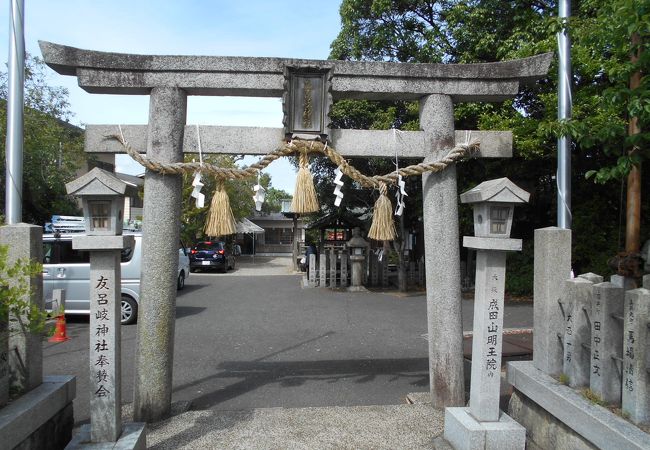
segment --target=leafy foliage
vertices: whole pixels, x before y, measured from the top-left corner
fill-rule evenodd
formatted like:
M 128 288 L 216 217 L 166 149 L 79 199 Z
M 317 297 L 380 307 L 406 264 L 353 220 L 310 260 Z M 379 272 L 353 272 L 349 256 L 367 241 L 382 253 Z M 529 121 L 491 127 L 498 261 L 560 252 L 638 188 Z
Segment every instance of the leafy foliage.
M 205 237 L 204 228 L 206 222 L 212 196 L 216 188 L 216 178 L 209 176 L 202 177 L 203 187 L 201 191 L 205 196 L 205 206 L 197 209 L 195 199 L 189 196 L 193 189 L 192 185 L 193 175 L 185 174 L 183 178 L 183 190 L 181 210 L 181 239 L 188 244 Z M 254 210 L 253 187 L 258 181 L 254 178 L 247 178 L 242 180 L 230 180 L 225 183 L 225 187 L 235 219 L 239 220 L 250 216 Z M 260 178 L 260 183 L 266 190 L 266 197 L 261 211 L 266 213 L 281 212 L 281 200 L 290 199 L 291 195 L 284 191 L 271 187 L 271 176 L 267 173 L 263 173 Z M 237 157 L 225 155 L 208 155 L 203 157 L 204 162 L 224 167 L 233 168 L 237 167 Z M 186 160 L 192 159 L 190 156 L 186 156 Z
M 589 270 L 607 274 L 605 261 L 620 248 L 621 193 L 625 186 L 610 182 L 624 177 L 632 166 L 648 158 L 650 95 L 648 89 L 649 77 L 641 76 L 639 88 L 629 89 L 629 77 L 636 72 L 649 73 L 650 3 L 631 0 L 585 0 L 573 3 L 572 18 L 567 22 L 557 18 L 557 2 L 550 0 L 521 0 L 515 1 L 487 0 L 372 0 L 343 0 L 340 10 L 343 27 L 331 47 L 331 58 L 434 63 L 466 63 L 499 61 L 555 51 L 557 46 L 556 33 L 568 25 L 572 41 L 573 77 L 573 118 L 565 121 L 557 121 L 557 60 L 552 66 L 547 77 L 522 89 L 514 99 L 498 104 L 459 104 L 455 106 L 456 129 L 512 130 L 514 137 L 514 158 L 502 161 L 474 160 L 463 164 L 458 172 L 460 193 L 487 179 L 506 176 L 532 193 L 530 205 L 516 209 L 514 235 L 529 241 L 535 229 L 555 223 L 555 195 L 556 139 L 566 134 L 572 138 L 572 195 L 574 267 L 577 273 Z M 377 104 L 366 101 L 334 106 L 334 122 L 345 128 L 389 128 L 418 129 L 417 105 Z M 532 261 L 532 248 L 525 246 L 523 254 L 509 258 L 508 288 L 519 293 L 532 288 L 532 271 L 524 267 Z M 469 207 L 461 207 L 461 234 L 472 234 Z M 638 119 L 642 133 L 628 138 L 627 129 L 631 116 Z M 648 238 L 648 202 L 642 202 L 642 230 Z M 642 188 L 647 194 L 650 184 L 646 176 Z M 595 185 L 585 177 L 593 177 L 600 185 Z M 637 61 L 629 60 L 632 53 L 637 53 Z M 630 41 L 633 34 L 638 36 L 634 44 Z
M 38 58 L 28 57 L 26 62 L 25 79 L 24 137 L 23 150 L 23 221 L 38 224 L 48 221 L 53 214 L 77 214 L 79 210 L 73 199 L 67 196 L 65 189 L 65 183 L 74 179 L 82 161 L 87 159 L 83 151 L 83 137 L 82 130 L 66 122 L 72 115 L 69 109 L 67 89 L 49 86 L 44 63 Z M 0 136 L 3 150 L 6 142 L 8 74 L 4 71 L 0 73 Z M 5 157 L 0 162 L 0 181 L 4 194 L 6 172 L 5 167 Z M 0 204 L 4 210 L 5 195 L 1 196 Z
M 42 269 L 41 263 L 18 258 L 13 264 L 8 262 L 8 246 L 0 244 L 0 322 L 8 323 L 9 336 L 23 332 L 29 332 L 35 334 L 46 334 L 50 332 L 47 324 L 48 314 L 29 301 L 31 293 L 29 279 L 40 276 Z

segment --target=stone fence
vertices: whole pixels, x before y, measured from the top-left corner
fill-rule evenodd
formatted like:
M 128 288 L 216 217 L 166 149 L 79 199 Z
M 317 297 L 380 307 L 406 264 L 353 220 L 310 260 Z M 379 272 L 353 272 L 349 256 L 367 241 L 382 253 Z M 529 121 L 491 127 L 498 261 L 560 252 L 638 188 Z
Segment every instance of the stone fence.
M 603 277 L 593 274 L 587 274 L 565 281 L 564 295 L 558 303 L 564 322 L 564 333 L 557 336 L 563 347 L 563 379 L 572 388 L 589 388 L 594 399 L 615 407 L 621 407 L 622 414 L 637 424 L 650 424 L 649 366 L 650 360 L 648 337 L 648 326 L 650 322 L 650 291 L 647 286 L 650 278 L 646 279 L 646 287 L 625 291 L 623 277 L 613 276 L 611 282 L 603 282 Z
M 535 231 L 534 331 L 533 360 L 508 363 L 507 376 L 514 389 L 509 408 L 510 415 L 527 428 L 527 443 L 535 448 L 567 448 L 578 449 L 613 448 L 650 449 L 650 436 L 647 432 L 650 419 L 650 275 L 644 276 L 642 287 L 636 288 L 633 280 L 614 275 L 606 283 L 603 277 L 590 272 L 571 279 L 571 231 L 552 227 Z
M 322 252 L 318 257 L 311 254 L 308 273 L 308 287 L 316 287 L 345 288 L 351 285 L 351 266 L 349 249 L 336 249 L 332 248 Z M 371 287 L 388 287 L 397 282 L 390 279 L 394 276 L 391 272 L 387 257 L 371 251 L 366 257 L 366 261 L 363 280 L 363 285 Z M 409 261 L 406 270 L 406 276 L 410 286 L 423 286 L 425 281 L 424 260 L 420 258 L 418 262 Z

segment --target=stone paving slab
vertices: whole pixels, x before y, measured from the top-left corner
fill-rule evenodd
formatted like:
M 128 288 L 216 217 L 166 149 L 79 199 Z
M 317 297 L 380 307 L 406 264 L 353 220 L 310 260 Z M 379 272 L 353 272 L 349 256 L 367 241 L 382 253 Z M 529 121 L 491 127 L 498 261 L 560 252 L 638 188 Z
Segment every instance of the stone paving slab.
M 430 449 L 434 438 L 443 432 L 443 413 L 427 405 L 404 405 L 340 407 L 299 408 L 270 408 L 236 411 L 215 411 L 211 410 L 189 411 L 148 427 L 147 439 L 148 449 L 192 449 L 215 448 L 242 449 L 359 449 L 363 448 L 382 449 L 406 448 L 411 449 Z

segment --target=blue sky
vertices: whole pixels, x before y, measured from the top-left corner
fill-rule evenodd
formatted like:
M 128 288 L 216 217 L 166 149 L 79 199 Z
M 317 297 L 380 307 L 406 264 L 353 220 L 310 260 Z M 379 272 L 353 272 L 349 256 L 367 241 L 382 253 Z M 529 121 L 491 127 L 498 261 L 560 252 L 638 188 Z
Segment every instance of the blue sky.
M 28 52 L 40 56 L 37 41 L 43 40 L 87 49 L 142 54 L 194 54 L 199 55 L 285 57 L 315 59 L 326 59 L 330 50 L 330 45 L 340 29 L 339 9 L 340 1 L 248 0 L 244 1 L 202 0 L 55 0 L 25 0 L 25 44 Z M 281 103 L 279 99 L 208 97 L 189 97 L 187 124 L 282 127 Z M 88 94 L 76 85 L 76 78 L 60 76 L 52 71 L 50 84 L 64 86 L 69 89 L 71 109 L 74 114 L 72 122 L 76 124 L 147 124 L 148 97 Z M 269 169 L 274 187 L 293 192 L 294 170 L 286 160 L 273 162 Z M 136 174 L 140 169 L 125 156 L 117 160 L 118 170 Z M 0 23 L 9 25 L 9 0 L 0 6 Z M 0 59 L 6 64 L 8 51 L 8 25 L 0 49 Z

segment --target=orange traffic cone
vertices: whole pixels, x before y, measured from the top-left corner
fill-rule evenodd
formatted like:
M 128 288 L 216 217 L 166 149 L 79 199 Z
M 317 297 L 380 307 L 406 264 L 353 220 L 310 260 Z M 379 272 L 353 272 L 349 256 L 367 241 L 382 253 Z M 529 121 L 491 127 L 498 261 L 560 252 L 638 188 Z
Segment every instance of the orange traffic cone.
M 55 327 L 55 331 L 52 337 L 47 341 L 52 342 L 65 342 L 71 338 L 67 337 L 66 326 L 65 316 L 66 315 L 62 314 L 57 317 L 57 321 Z

